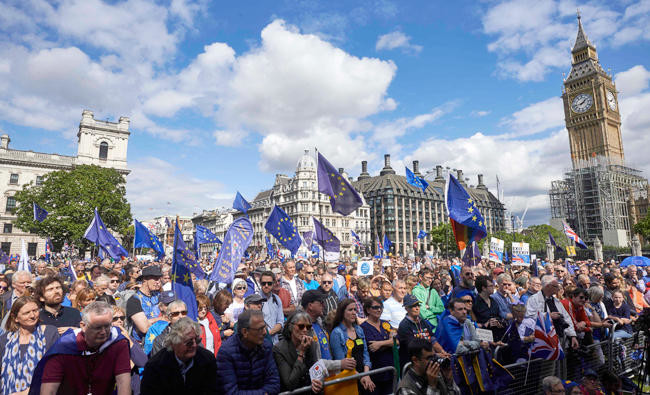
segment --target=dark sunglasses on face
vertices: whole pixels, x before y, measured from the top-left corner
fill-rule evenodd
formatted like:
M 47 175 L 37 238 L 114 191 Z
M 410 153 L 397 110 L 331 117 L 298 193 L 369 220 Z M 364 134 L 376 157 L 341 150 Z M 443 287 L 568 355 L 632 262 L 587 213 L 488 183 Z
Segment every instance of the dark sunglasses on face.
M 112 322 L 123 321 L 125 320 L 125 316 L 114 316 L 112 320 Z
M 273 284 L 273 282 L 261 282 L 261 285 L 264 286 L 272 286 Z
M 309 274 L 314 274 L 314 272 L 312 271 L 307 271 L 304 273 Z
M 176 317 L 181 316 L 179 315 L 186 316 L 187 314 L 187 310 L 182 310 L 184 311 L 171 312 L 170 315 L 172 317 Z
M 300 330 L 306 330 L 304 329 L 310 330 L 312 329 L 312 325 L 310 324 L 296 324 L 297 328 Z
M 322 281 L 322 284 L 331 284 L 334 282 L 330 281 Z
M 8 286 L 2 286 L 4 287 L 0 287 L 0 290 L 5 291 L 9 290 L 8 289 Z
M 119 280 L 110 280 L 110 283 L 119 283 Z
M 236 290 L 244 290 L 245 288 L 246 287 L 239 286 L 234 289 Z
M 201 338 L 199 337 L 188 340 L 183 344 L 187 347 L 191 347 L 194 346 L 195 343 L 197 346 L 201 344 Z

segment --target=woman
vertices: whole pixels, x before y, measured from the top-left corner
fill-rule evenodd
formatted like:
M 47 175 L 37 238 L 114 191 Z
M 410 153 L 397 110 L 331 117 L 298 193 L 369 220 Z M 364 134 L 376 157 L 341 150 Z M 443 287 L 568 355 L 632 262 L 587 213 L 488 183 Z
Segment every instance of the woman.
M 37 364 L 46 352 L 58 339 L 59 335 L 56 327 L 48 325 L 39 325 L 39 307 L 35 298 L 28 296 L 21 296 L 14 301 L 10 310 L 5 326 L 6 332 L 0 335 L 0 350 L 2 373 L 0 380 L 0 393 L 4 395 L 17 393 L 22 394 L 27 394 L 32 380 L 32 375 Z
M 593 336 L 595 341 L 604 340 L 607 336 L 607 329 L 612 327 L 611 321 L 605 319 L 608 317 L 606 307 L 602 301 L 604 294 L 603 288 L 597 285 L 595 285 L 590 287 L 588 291 L 589 299 L 589 303 L 585 306 L 585 310 L 587 313 L 591 322 L 593 330 Z
M 418 284 L 419 280 L 417 275 L 413 274 L 408 274 L 405 279 L 405 281 L 407 289 L 407 294 L 411 294 L 414 287 Z
M 73 282 L 69 289 L 69 293 L 64 299 L 62 305 L 64 306 L 71 307 L 74 302 L 79 291 L 83 289 L 88 288 L 88 284 L 86 280 L 78 280 Z
M 244 310 L 244 296 L 247 290 L 247 285 L 244 279 L 236 278 L 232 284 L 233 296 L 233 300 L 232 302 L 225 311 L 225 315 L 229 318 L 229 321 L 236 322 L 240 313 Z
M 209 314 L 210 299 L 204 294 L 196 294 L 197 308 L 198 322 L 201 326 L 202 333 L 201 334 L 201 343 L 203 347 L 210 351 L 216 356 L 217 353 L 221 345 L 221 339 L 219 327 L 212 314 Z
M 612 295 L 612 303 L 607 310 L 609 317 L 618 324 L 613 337 L 614 339 L 621 338 L 627 338 L 631 337 L 633 332 L 630 323 L 631 322 L 630 315 L 631 311 L 629 306 L 624 302 L 625 298 L 623 292 L 619 290 L 615 290 Z
M 318 359 L 317 343 L 312 341 L 311 331 L 312 325 L 310 316 L 302 310 L 292 314 L 288 317 L 282 332 L 283 339 L 273 346 L 273 355 L 277 365 L 280 378 L 281 387 L 281 391 L 291 391 L 301 387 L 311 385 L 314 392 L 319 392 L 322 388 L 322 383 L 318 382 L 314 383 L 310 380 L 309 369 Z
M 80 311 L 82 311 L 84 308 L 95 300 L 97 296 L 95 292 L 92 288 L 84 288 L 78 292 L 74 301 L 72 304 L 72 307 Z
M 379 319 L 383 311 L 383 305 L 381 301 L 378 297 L 373 297 L 365 300 L 363 306 L 367 319 L 361 326 L 368 344 L 369 355 L 373 369 L 389 366 L 393 366 L 393 355 L 392 351 L 393 343 L 393 339 L 396 333 L 388 321 Z M 371 393 L 376 394 L 387 394 L 392 393 L 393 374 L 390 372 L 385 372 L 379 374 L 373 375 L 372 379 L 375 384 L 375 390 Z
M 496 340 L 500 340 L 504 334 L 505 330 L 505 326 L 500 318 L 499 309 L 497 305 L 490 296 L 494 293 L 494 284 L 488 276 L 478 276 L 475 281 L 475 285 L 478 295 L 472 308 L 476 322 L 478 327 L 488 329 L 493 332 L 493 338 Z
M 233 299 L 232 294 L 226 289 L 222 289 L 214 296 L 213 305 L 214 310 L 211 314 L 219 326 L 221 340 L 224 340 L 233 334 L 233 324 L 225 314 L 227 307 L 232 303 Z
M 366 372 L 371 369 L 371 365 L 364 333 L 360 326 L 356 324 L 357 320 L 357 310 L 355 302 L 351 299 L 344 299 L 338 305 L 332 327 L 333 327 L 330 337 L 330 343 L 333 359 L 337 360 L 341 360 L 348 357 L 354 358 L 356 362 L 356 370 L 359 372 Z M 364 390 L 371 392 L 375 390 L 375 385 L 369 376 L 365 376 L 360 379 L 360 390 Z

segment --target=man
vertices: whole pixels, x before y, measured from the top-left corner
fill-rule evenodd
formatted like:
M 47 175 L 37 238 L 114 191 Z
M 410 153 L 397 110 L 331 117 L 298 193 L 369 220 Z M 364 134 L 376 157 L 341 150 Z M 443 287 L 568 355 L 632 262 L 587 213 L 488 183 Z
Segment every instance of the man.
M 216 360 L 213 353 L 200 346 L 202 331 L 200 325 L 187 317 L 183 317 L 170 326 L 167 347 L 159 352 L 148 361 L 144 368 L 141 386 L 141 395 L 154 394 L 212 394 L 217 393 L 216 383 L 217 379 L 217 371 Z
M 111 304 L 115 304 L 115 300 L 111 294 L 107 294 L 110 284 L 110 279 L 106 274 L 102 274 L 95 280 L 94 285 L 94 289 L 96 293 L 97 297 L 102 296 L 108 296 Z
M 424 268 L 419 272 L 420 282 L 413 288 L 412 293 L 414 297 L 421 302 L 420 315 L 431 324 L 434 329 L 437 327 L 438 321 L 437 316 L 444 311 L 444 306 L 438 292 L 432 287 L 433 275 L 432 269 Z
M 461 268 L 460 277 L 460 283 L 458 286 L 454 287 L 450 295 L 450 299 L 455 298 L 459 298 L 463 296 L 468 294 L 472 295 L 473 299 L 476 299 L 477 294 L 474 285 L 474 274 L 471 267 L 466 265 Z M 502 268 L 500 272 L 503 272 Z
M 321 358 L 330 360 L 332 358 L 329 343 L 329 338 L 326 332 L 323 328 L 322 317 L 324 309 L 323 302 L 327 296 L 318 290 L 308 290 L 303 295 L 301 302 L 303 309 L 310 317 L 312 322 L 313 336 L 313 340 L 318 343 Z
M 559 282 L 563 283 L 566 279 L 568 276 L 568 272 L 566 268 L 563 264 L 556 264 L 554 270 L 555 275 L 557 278 Z
M 467 317 L 467 305 L 465 301 L 459 298 L 452 298 L 449 302 L 448 308 L 450 314 L 443 317 L 436 333 L 438 339 L 441 346 L 450 354 L 459 353 L 464 353 L 478 350 L 479 346 L 487 349 L 489 345 L 487 342 L 478 339 L 475 327 Z M 463 297 L 470 297 L 466 295 Z
M 541 291 L 529 298 L 526 305 L 526 317 L 536 320 L 539 313 L 544 313 L 549 312 L 557 334 L 561 337 L 568 337 L 572 348 L 577 349 L 579 345 L 571 318 L 560 301 L 554 295 L 559 291 L 560 287 L 559 283 L 556 277 L 552 275 L 546 275 L 542 277 L 541 283 L 542 287 Z
M 148 355 L 152 356 L 156 355 L 160 350 L 164 349 L 166 340 L 169 332 L 171 330 L 170 325 L 187 316 L 187 307 L 184 301 L 180 300 L 173 300 L 167 307 L 166 316 L 162 317 L 161 321 L 167 321 L 169 325 L 165 325 L 156 336 L 154 328 L 160 329 L 161 327 L 157 322 L 152 325 L 147 333 L 148 338 L 146 340 L 145 345 L 151 341 L 151 348 L 147 347 L 144 352 L 149 351 Z
M 561 379 L 557 377 L 553 376 L 547 376 L 542 379 L 542 389 L 544 395 L 560 395 L 565 394 L 565 389 Z
M 284 317 L 282 306 L 282 302 L 279 297 L 272 292 L 275 281 L 275 275 L 270 271 L 265 271 L 261 273 L 260 282 L 260 295 L 265 300 L 262 305 L 262 311 L 264 315 L 264 320 L 267 325 L 268 333 L 271 337 L 273 345 L 279 341 L 278 333 L 283 329 Z
M 110 295 L 114 297 L 117 292 L 118 292 L 118 288 L 120 284 L 120 276 L 119 272 L 115 271 L 111 271 L 107 276 L 109 279 L 109 284 L 107 288 L 104 292 L 106 293 L 104 294 Z
M 161 282 L 161 289 L 164 291 L 171 291 L 172 289 L 171 274 L 171 266 L 166 264 L 162 266 L 162 270 L 161 268 L 162 273 Z
M 437 357 L 433 350 L 432 344 L 424 339 L 415 339 L 408 345 L 408 353 L 411 363 L 410 367 L 404 374 L 398 388 L 397 395 L 423 395 L 446 394 L 461 394 L 460 389 L 455 383 L 453 378 L 451 366 L 448 359 L 441 364 L 437 362 Z
M 399 352 L 401 367 L 408 362 L 408 346 L 411 341 L 416 338 L 424 339 L 432 343 L 436 353 L 450 356 L 438 342 L 435 336 L 435 330 L 429 321 L 420 318 L 420 301 L 408 293 L 403 299 L 403 304 L 407 313 L 405 317 L 399 325 L 397 334 L 400 345 Z
M 512 314 L 510 310 L 511 305 L 515 303 L 514 302 L 510 290 L 513 284 L 512 279 L 508 274 L 502 273 L 497 278 L 497 291 L 489 296 L 496 304 L 499 310 L 499 314 L 502 319 L 507 320 L 512 320 Z
M 163 275 L 159 266 L 150 265 L 145 267 L 142 271 L 142 275 L 137 279 L 142 281 L 140 289 L 132 296 L 128 299 L 126 307 L 127 325 L 132 327 L 131 335 L 133 339 L 141 343 L 144 335 L 148 330 L 151 324 L 162 319 L 158 305 L 159 301 L 159 291 L 161 287 L 160 279 Z
M 71 307 L 62 306 L 63 298 L 63 281 L 57 277 L 48 276 L 38 281 L 35 287 L 35 296 L 41 304 L 42 308 L 39 314 L 40 320 L 42 324 L 51 325 L 57 327 L 59 334 L 62 334 L 70 328 L 78 328 L 81 320 L 81 315 L 79 311 Z
M 282 302 L 283 313 L 285 317 L 286 317 L 295 311 L 296 307 L 292 300 L 291 292 L 281 286 L 280 280 L 276 280 L 273 286 L 273 293 L 279 297 Z M 277 268 L 273 268 L 271 272 L 275 275 L 276 279 L 279 279 L 282 273 L 281 269 Z
M 387 299 L 383 302 L 384 309 L 380 318 L 389 322 L 393 328 L 397 328 L 406 315 L 406 310 L 403 305 L 403 299 L 406 294 L 406 284 L 404 280 L 397 279 L 393 281 L 392 290 L 393 288 L 392 296 Z
M 540 278 L 536 276 L 531 276 L 528 280 L 527 284 L 528 288 L 526 292 L 520 297 L 520 301 L 524 304 L 526 303 L 529 297 L 535 294 L 540 291 L 541 287 L 541 282 Z
M 238 316 L 238 330 L 236 334 L 228 338 L 222 345 L 217 356 L 217 364 L 219 371 L 217 378 L 217 392 L 223 394 L 258 391 L 257 393 L 273 394 L 280 392 L 280 385 L 279 374 L 272 353 L 272 346 L 270 342 L 265 342 L 266 327 L 263 312 L 255 310 L 245 310 Z
M 45 276 L 45 272 L 47 267 L 47 262 L 46 262 L 42 260 L 38 260 L 35 265 L 36 273 L 38 279 L 42 278 Z
M 380 291 L 380 295 L 382 302 L 386 301 L 389 297 L 390 298 L 393 292 L 393 287 L 392 285 L 389 281 L 385 280 L 381 282 Z
M 319 289 L 325 296 L 323 304 L 323 314 L 326 318 L 330 311 L 336 311 L 338 304 L 338 298 L 336 293 L 333 288 L 334 281 L 332 275 L 327 272 L 322 275 L 321 279 L 321 283 Z
M 27 271 L 16 271 L 11 278 L 12 288 L 12 292 L 6 292 L 0 297 L 1 311 L 0 313 L 3 320 L 3 329 L 4 327 L 4 318 L 10 310 L 13 303 L 16 299 L 27 294 L 28 294 L 27 287 L 32 285 L 32 275 Z
M 593 370 L 588 368 L 584 370 L 583 378 L 581 382 L 580 387 L 582 394 L 589 395 L 604 395 L 601 389 L 598 374 Z
M 580 274 L 577 278 L 577 286 L 587 290 L 590 288 L 591 284 L 591 280 L 588 275 L 584 274 Z
M 280 283 L 281 287 L 285 289 L 291 293 L 291 300 L 293 305 L 295 306 L 299 305 L 300 301 L 305 290 L 303 282 L 296 275 L 296 270 L 295 261 L 289 258 L 284 264 L 284 275 L 280 279 Z
M 143 344 L 143 349 L 146 355 L 150 354 L 155 340 L 167 327 L 170 322 L 170 316 L 167 314 L 169 305 L 176 300 L 175 293 L 172 291 L 164 291 L 160 293 L 159 302 L 159 307 L 162 319 L 152 324 L 144 337 Z
M 371 287 L 370 280 L 366 277 L 360 277 L 357 282 L 357 292 L 350 292 L 349 297 L 355 302 L 357 309 L 357 323 L 360 325 L 366 318 L 363 307 L 363 302 L 372 296 L 370 289 Z
M 306 265 L 304 269 L 304 275 L 305 277 L 303 281 L 305 288 L 305 290 L 313 290 L 317 289 L 320 285 L 314 278 L 315 271 L 314 267 L 310 265 Z
M 36 367 L 31 389 L 35 394 L 40 387 L 40 395 L 66 394 L 112 394 L 117 386 L 117 395 L 131 394 L 131 369 L 129 351 L 129 342 L 112 323 L 113 311 L 109 303 L 94 301 L 83 310 L 80 329 L 67 331 L 53 346 Z
M 346 287 L 345 281 L 341 282 L 339 278 L 336 277 L 338 277 L 337 270 L 339 265 L 338 264 L 334 262 L 330 262 L 327 266 L 327 273 L 330 275 L 334 282 L 333 284 L 333 288 L 335 293 L 338 294 L 340 286 L 341 287 Z
M 605 283 L 603 300 L 602 301 L 605 305 L 607 309 L 611 308 L 613 303 L 612 298 L 613 293 L 619 290 L 621 285 L 619 279 L 614 274 L 610 273 L 606 273 L 603 278 Z

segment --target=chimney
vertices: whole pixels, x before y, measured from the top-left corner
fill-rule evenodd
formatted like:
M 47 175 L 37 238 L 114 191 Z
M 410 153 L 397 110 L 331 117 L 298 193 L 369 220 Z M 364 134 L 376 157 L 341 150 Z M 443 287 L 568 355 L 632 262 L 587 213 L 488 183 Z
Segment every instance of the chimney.
M 419 171 L 419 162 L 418 160 L 414 160 L 413 163 L 413 173 L 417 176 L 421 176 L 420 172 Z
M 443 168 L 441 165 L 437 165 L 435 169 L 436 175 L 435 180 L 433 181 L 437 181 L 444 182 L 443 172 Z
M 344 168 L 338 168 L 339 175 L 340 174 L 342 174 L 344 172 Z
M 4 135 L 0 136 L 0 148 L 6 150 L 8 149 L 9 143 L 11 141 L 8 135 L 6 134 L 2 134 Z
M 461 185 L 466 186 L 466 182 L 464 177 L 463 172 L 461 169 L 458 169 L 456 170 L 457 174 L 457 178 L 459 182 Z
M 367 171 L 367 161 L 363 160 L 361 163 L 362 170 L 360 176 L 359 174 L 358 180 L 361 180 L 366 179 L 371 177 Z
M 487 190 L 487 188 L 484 183 L 483 179 L 483 175 L 482 174 L 478 174 L 478 185 L 475 187 L 478 189 L 482 189 Z
M 395 171 L 391 168 L 390 163 L 390 156 L 389 154 L 385 154 L 384 157 L 385 164 L 383 169 L 381 170 L 380 175 L 381 176 L 392 174 L 395 174 Z

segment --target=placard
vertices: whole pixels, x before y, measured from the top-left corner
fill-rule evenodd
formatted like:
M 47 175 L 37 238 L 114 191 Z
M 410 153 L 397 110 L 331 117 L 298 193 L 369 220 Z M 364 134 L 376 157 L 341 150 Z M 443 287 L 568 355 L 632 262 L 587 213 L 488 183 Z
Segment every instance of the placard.
M 504 241 L 491 236 L 490 243 L 490 247 L 489 260 L 497 263 L 501 264 L 503 263 Z
M 493 342 L 493 334 L 491 330 L 479 328 L 476 328 L 477 337 L 480 341 L 484 341 Z
M 524 242 L 512 242 L 512 264 L 515 265 L 526 266 L 530 265 L 530 261 L 529 244 Z
M 357 275 L 360 276 L 372 276 L 374 271 L 374 268 L 373 261 L 368 261 L 364 260 L 362 261 L 358 261 L 357 264 Z

